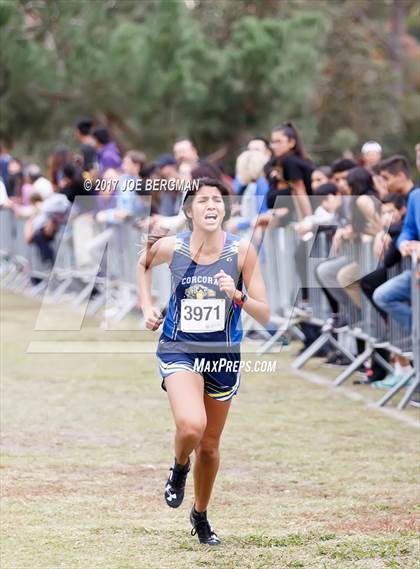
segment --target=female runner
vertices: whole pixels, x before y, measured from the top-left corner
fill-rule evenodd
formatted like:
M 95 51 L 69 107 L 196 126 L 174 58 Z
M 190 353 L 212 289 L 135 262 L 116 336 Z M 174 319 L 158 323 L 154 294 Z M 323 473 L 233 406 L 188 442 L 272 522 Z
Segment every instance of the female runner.
M 269 320 L 269 312 L 264 285 L 255 249 L 246 241 L 223 231 L 222 225 L 230 216 L 229 192 L 220 181 L 202 177 L 197 187 L 186 192 L 183 208 L 190 230 L 180 234 L 159 239 L 141 256 L 138 267 L 139 292 L 147 329 L 157 330 L 164 318 L 152 304 L 150 286 L 150 272 L 152 267 L 166 262 L 170 266 L 172 283 L 171 296 L 157 351 L 163 389 L 167 391 L 176 427 L 175 442 L 175 461 L 165 487 L 164 496 L 168 507 L 177 508 L 182 504 L 187 475 L 190 469 L 190 455 L 195 450 L 194 477 L 195 502 L 191 511 L 192 535 L 197 535 L 201 544 L 218 545 L 220 541 L 207 520 L 207 509 L 219 465 L 219 444 L 233 395 L 237 393 L 240 381 L 240 342 L 242 338 L 240 319 L 241 307 L 263 325 Z M 244 283 L 246 294 L 241 290 Z

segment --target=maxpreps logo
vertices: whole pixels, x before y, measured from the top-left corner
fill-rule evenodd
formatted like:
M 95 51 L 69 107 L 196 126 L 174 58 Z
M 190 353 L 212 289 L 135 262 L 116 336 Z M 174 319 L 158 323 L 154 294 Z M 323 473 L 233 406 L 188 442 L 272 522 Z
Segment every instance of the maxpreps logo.
M 211 298 L 216 296 L 216 292 L 208 287 L 200 285 L 193 285 L 185 290 L 185 297 L 193 299 L 198 299 Z

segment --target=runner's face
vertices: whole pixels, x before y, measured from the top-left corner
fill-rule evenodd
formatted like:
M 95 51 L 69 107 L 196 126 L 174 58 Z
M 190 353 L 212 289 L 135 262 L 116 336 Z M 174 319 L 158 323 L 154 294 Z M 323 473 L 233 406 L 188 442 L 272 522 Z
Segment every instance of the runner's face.
M 208 186 L 204 186 L 198 190 L 192 201 L 190 213 L 193 221 L 193 227 L 202 229 L 213 232 L 221 227 L 225 214 L 225 207 L 222 195 L 216 187 Z

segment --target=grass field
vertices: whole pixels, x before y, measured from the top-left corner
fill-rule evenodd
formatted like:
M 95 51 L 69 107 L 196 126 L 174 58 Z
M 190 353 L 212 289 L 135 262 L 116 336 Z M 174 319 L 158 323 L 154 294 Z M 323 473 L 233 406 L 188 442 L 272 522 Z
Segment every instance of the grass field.
M 162 492 L 172 457 L 173 426 L 165 394 L 160 389 L 154 356 L 134 354 L 42 354 L 26 353 L 30 340 L 134 340 L 136 332 L 105 332 L 93 321 L 86 321 L 81 332 L 33 332 L 38 303 L 3 293 L 2 449 L 1 569 L 193 569 L 203 567 L 223 569 L 346 568 L 419 568 L 418 530 L 419 526 L 418 485 L 419 429 L 394 417 L 367 407 L 365 400 L 347 397 L 344 390 L 311 383 L 291 373 L 289 353 L 267 356 L 279 360 L 277 374 L 244 374 L 239 396 L 235 398 L 222 443 L 222 464 L 209 514 L 212 524 L 224 543 L 217 548 L 202 547 L 190 534 L 188 515 L 192 500 L 192 479 L 188 482 L 185 502 L 179 510 L 171 511 L 163 502 Z M 322 369 L 315 361 L 310 371 L 332 378 L 331 371 Z M 364 387 L 363 398 L 378 399 L 380 392 Z M 416 421 L 414 408 L 403 413 Z

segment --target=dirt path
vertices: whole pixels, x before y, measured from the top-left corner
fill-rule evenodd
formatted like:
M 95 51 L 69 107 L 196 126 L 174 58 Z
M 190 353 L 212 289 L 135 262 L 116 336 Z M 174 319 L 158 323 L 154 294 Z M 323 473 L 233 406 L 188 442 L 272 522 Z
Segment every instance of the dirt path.
M 185 504 L 177 511 L 168 510 L 162 500 L 163 485 L 172 455 L 172 421 L 164 393 L 160 390 L 154 358 L 149 354 L 27 354 L 29 341 L 133 340 L 133 332 L 103 332 L 94 321 L 86 321 L 81 332 L 33 332 L 38 306 L 34 301 L 5 295 L 3 331 L 2 416 L 3 447 L 1 469 L 2 569 L 193 569 L 204 567 L 226 569 L 341 568 L 418 568 L 418 472 L 419 430 L 366 407 L 365 401 L 348 399 L 339 392 L 292 375 L 287 354 L 268 356 L 279 361 L 277 374 L 245 374 L 224 435 L 221 469 L 211 510 L 211 522 L 223 540 L 223 546 L 211 550 L 201 547 L 189 534 L 188 510 L 192 500 L 192 479 L 188 484 Z M 330 374 L 317 367 L 316 373 Z

